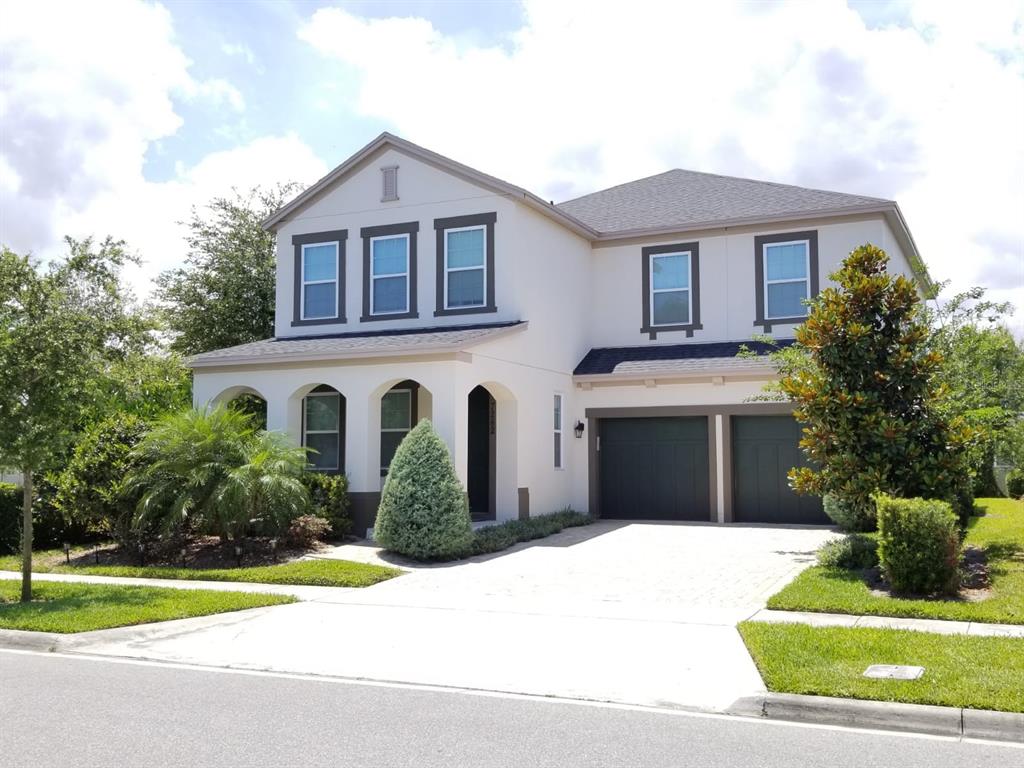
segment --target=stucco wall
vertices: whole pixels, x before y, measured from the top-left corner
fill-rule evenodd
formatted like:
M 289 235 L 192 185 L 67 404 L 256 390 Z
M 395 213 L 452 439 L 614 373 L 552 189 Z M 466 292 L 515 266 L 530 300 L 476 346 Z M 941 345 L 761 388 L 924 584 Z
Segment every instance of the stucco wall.
M 794 222 L 783 227 L 750 227 L 727 232 L 709 231 L 594 248 L 592 284 L 593 296 L 590 305 L 590 346 L 628 346 L 652 343 L 692 343 L 745 340 L 762 331 L 754 324 L 755 316 L 755 236 L 814 229 L 818 232 L 819 276 L 821 289 L 829 284 L 828 275 L 835 271 L 849 252 L 860 245 L 870 242 L 883 248 L 891 255 L 890 270 L 910 276 L 909 264 L 883 217 L 877 215 L 855 219 Z M 644 246 L 694 241 L 699 242 L 701 315 L 702 330 L 696 330 L 691 339 L 684 332 L 659 332 L 656 342 L 640 331 L 642 323 L 641 250 Z M 772 335 L 780 338 L 791 337 L 794 325 L 782 324 L 773 326 Z

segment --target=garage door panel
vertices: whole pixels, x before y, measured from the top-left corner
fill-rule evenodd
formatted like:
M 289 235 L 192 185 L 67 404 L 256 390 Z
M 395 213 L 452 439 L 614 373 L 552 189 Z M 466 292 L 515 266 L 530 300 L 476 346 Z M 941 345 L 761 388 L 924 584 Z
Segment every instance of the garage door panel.
M 708 520 L 708 506 L 707 423 L 705 418 L 637 418 L 602 420 L 600 428 L 601 442 L 599 456 L 602 518 L 645 519 Z
M 733 416 L 732 421 L 733 479 L 733 517 L 739 522 L 822 524 L 829 523 L 818 497 L 798 495 L 789 487 L 787 475 L 791 468 L 808 465 L 799 445 L 802 429 L 792 416 Z

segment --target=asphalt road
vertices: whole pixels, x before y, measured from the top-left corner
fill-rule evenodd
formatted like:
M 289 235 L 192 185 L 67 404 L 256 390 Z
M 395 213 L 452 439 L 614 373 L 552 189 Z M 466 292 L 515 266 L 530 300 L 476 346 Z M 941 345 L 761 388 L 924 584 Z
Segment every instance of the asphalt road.
M 989 768 L 1024 765 L 1024 750 L 1009 746 L 683 714 L 469 693 L 228 672 L 0 651 L 0 766 L 272 766 L 473 767 L 613 766 L 619 768 L 750 765 L 762 767 L 815 765 L 902 768 L 983 765 Z

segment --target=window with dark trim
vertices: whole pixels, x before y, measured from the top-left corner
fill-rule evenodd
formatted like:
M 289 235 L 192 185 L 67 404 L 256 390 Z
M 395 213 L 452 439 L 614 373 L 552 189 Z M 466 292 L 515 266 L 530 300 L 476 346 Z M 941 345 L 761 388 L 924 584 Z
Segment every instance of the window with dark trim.
M 653 341 L 659 332 L 684 331 L 687 337 L 692 337 L 695 330 L 701 330 L 700 311 L 699 246 L 696 242 L 650 246 L 642 248 L 642 333 L 647 333 Z
M 553 465 L 555 469 L 563 469 L 564 465 L 563 452 L 564 454 L 563 405 L 563 395 L 560 393 L 555 393 L 553 399 Z
M 398 383 L 381 397 L 380 460 L 382 478 L 386 477 L 391 462 L 399 445 L 416 423 L 418 410 L 417 404 L 419 385 L 415 382 L 410 380 Z
M 817 231 L 801 231 L 755 237 L 755 303 L 756 317 L 753 324 L 768 332 L 776 325 L 801 323 L 806 319 L 807 309 L 804 302 L 815 297 L 819 290 Z
M 418 221 L 397 224 L 361 228 L 360 232 L 363 240 L 363 303 L 361 321 L 417 318 L 417 245 Z
M 294 252 L 294 277 L 293 326 L 345 323 L 344 291 L 345 275 L 345 245 L 347 238 L 347 230 L 298 234 L 292 237 Z
M 309 469 L 329 473 L 344 471 L 344 441 L 345 399 L 338 391 L 323 384 L 307 394 L 303 400 L 302 417 L 302 446 L 313 449 L 308 455 Z
M 494 225 L 496 221 L 496 212 L 437 219 L 433 222 L 436 235 L 436 316 L 475 314 L 496 312 L 494 266 Z

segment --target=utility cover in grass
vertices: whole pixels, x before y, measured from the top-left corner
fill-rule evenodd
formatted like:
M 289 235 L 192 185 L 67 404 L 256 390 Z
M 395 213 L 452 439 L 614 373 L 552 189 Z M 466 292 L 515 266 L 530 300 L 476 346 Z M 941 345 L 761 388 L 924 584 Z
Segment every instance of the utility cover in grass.
M 473 536 L 466 496 L 457 476 L 446 445 L 434 430 L 429 420 L 421 420 L 402 441 L 393 458 L 382 492 L 374 529 L 374 538 L 386 549 L 420 560 L 453 558 L 465 552 Z
M 914 680 L 921 678 L 925 670 L 922 666 L 897 665 L 874 664 L 868 667 L 863 674 L 863 677 L 879 679 Z

